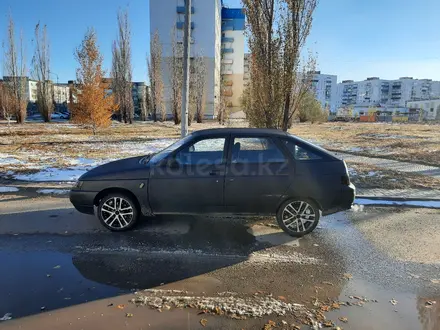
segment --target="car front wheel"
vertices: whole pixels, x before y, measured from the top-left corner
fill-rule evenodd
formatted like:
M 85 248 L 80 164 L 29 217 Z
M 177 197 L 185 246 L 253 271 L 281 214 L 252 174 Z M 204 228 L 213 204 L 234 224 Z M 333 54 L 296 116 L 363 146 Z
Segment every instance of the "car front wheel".
M 114 231 L 125 231 L 131 229 L 136 223 L 139 216 L 139 212 L 136 204 L 131 197 L 124 194 L 112 193 L 101 199 L 97 209 L 97 215 L 101 223 L 108 229 Z
M 277 221 L 280 227 L 288 234 L 294 237 L 301 237 L 313 231 L 316 227 L 320 218 L 320 210 L 316 203 L 308 199 L 294 198 L 296 199 L 291 199 L 283 203 L 280 207 L 277 213 Z

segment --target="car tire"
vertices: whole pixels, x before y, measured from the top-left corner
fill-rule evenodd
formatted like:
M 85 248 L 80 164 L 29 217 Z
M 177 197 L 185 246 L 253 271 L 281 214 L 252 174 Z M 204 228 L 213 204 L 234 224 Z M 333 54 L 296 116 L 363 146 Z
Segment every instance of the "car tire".
M 126 194 L 120 193 L 112 193 L 105 196 L 101 199 L 97 208 L 97 216 L 103 226 L 112 231 L 118 232 L 130 230 L 136 225 L 139 217 L 139 211 L 137 203 L 131 197 Z
M 294 237 L 301 237 L 311 232 L 315 229 L 319 222 L 321 211 L 316 203 L 310 199 L 298 198 L 294 198 L 288 200 L 281 204 L 276 215 L 278 224 L 283 231 Z

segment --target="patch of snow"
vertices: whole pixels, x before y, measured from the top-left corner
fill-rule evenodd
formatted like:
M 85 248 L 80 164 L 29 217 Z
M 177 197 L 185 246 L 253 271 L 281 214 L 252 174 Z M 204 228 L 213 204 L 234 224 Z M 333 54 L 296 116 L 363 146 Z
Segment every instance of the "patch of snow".
M 69 190 L 59 189 L 38 189 L 37 192 L 38 194 L 42 194 L 59 195 L 64 195 L 69 193 Z
M 1 186 L 0 187 L 0 193 L 11 192 L 15 192 L 19 191 L 19 189 L 15 187 Z
M 22 164 L 23 162 L 9 155 L 4 154 L 0 154 L 0 165 L 7 165 L 18 164 Z
M 43 170 L 35 173 L 27 174 L 20 174 L 14 175 L 15 180 L 30 181 L 38 182 L 57 181 L 75 181 L 83 174 L 87 172 L 87 169 L 83 168 L 69 168 L 65 169 L 53 168 L 47 168 Z
M 71 159 L 67 160 L 69 164 L 75 165 L 94 166 L 100 165 L 104 162 L 101 160 L 97 160 L 88 158 L 78 157 L 80 158 Z
M 403 206 L 415 206 L 433 208 L 440 208 L 440 201 L 423 201 L 421 200 L 403 201 L 384 200 L 378 199 L 379 200 L 372 199 L 356 198 L 354 202 L 355 204 L 366 205 L 380 205 Z
M 130 301 L 138 306 L 148 306 L 160 310 L 164 309 L 168 310 L 172 307 L 177 308 L 181 308 L 192 307 L 201 310 L 210 312 L 219 315 L 225 314 L 227 316 L 236 318 L 257 317 L 259 318 L 268 315 L 274 315 L 283 316 L 287 314 L 292 314 L 296 315 L 299 313 L 306 315 L 310 315 L 308 310 L 302 304 L 289 303 L 273 298 L 271 295 L 262 297 L 257 296 L 244 298 L 238 297 L 236 295 L 228 296 L 215 296 L 211 297 L 197 296 L 165 295 L 156 296 L 151 293 L 143 294 L 139 294 Z

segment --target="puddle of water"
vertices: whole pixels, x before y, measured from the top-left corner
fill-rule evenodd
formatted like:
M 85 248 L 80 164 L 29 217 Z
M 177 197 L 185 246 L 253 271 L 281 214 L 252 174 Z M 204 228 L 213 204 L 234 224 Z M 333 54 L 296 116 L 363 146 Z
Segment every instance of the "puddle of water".
M 420 329 L 427 330 L 436 330 L 440 329 L 440 297 L 419 297 L 411 293 L 398 293 L 359 279 L 351 279 L 343 289 L 339 298 L 340 301 L 358 302 L 360 300 L 354 299 L 350 299 L 349 296 L 354 296 L 365 297 L 372 300 L 376 300 L 379 302 L 366 302 L 363 307 L 355 306 L 341 306 L 341 310 L 335 310 L 326 314 L 327 318 L 333 320 L 338 326 L 342 327 L 346 330 L 365 330 L 376 329 L 399 330 L 405 329 L 412 330 Z M 346 317 L 349 321 L 346 323 L 339 321 L 338 317 Z M 428 305 L 426 301 L 437 301 L 432 306 Z M 398 302 L 394 305 L 390 302 L 393 299 Z
M 128 291 L 107 285 L 96 283 L 84 278 L 72 263 L 72 255 L 54 252 L 25 252 L 27 253 L 1 251 L 0 258 L 7 271 L 0 271 L 0 314 L 11 313 L 14 318 L 42 312 L 42 308 L 46 311 L 117 295 Z

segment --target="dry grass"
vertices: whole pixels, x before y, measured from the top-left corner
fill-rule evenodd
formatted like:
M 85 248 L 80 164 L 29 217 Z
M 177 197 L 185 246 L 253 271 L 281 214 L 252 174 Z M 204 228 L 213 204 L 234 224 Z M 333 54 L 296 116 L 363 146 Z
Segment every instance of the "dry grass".
M 337 151 L 350 153 L 367 156 L 382 157 L 392 159 L 436 166 L 440 166 L 440 125 L 419 124 L 375 123 L 348 123 L 333 122 L 316 125 L 304 124 L 295 124 L 289 132 L 293 134 L 319 143 L 327 149 Z
M 349 168 L 351 181 L 359 188 L 370 188 L 393 189 L 407 189 L 411 188 L 416 189 L 424 189 L 428 190 L 435 189 L 440 189 L 440 180 L 438 179 L 418 174 L 400 172 L 376 167 L 369 164 L 356 163 L 348 162 L 347 164 Z

